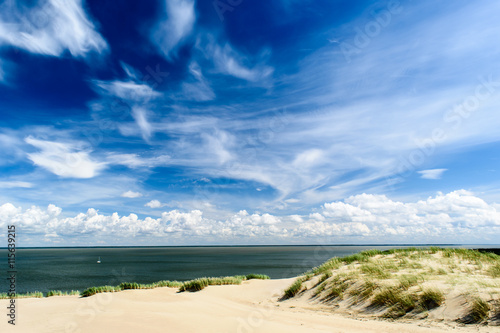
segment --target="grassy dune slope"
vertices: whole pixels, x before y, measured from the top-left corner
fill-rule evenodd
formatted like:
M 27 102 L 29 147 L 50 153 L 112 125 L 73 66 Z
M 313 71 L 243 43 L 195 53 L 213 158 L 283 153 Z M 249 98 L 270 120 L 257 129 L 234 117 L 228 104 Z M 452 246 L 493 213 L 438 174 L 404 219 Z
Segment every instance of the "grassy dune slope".
M 490 253 L 482 253 L 473 250 L 432 248 L 426 249 L 411 248 L 386 251 L 372 250 L 342 258 L 333 258 L 298 278 L 284 293 L 283 299 L 290 303 L 305 302 L 308 307 L 314 306 L 362 316 L 396 319 L 417 319 L 443 321 L 453 321 L 465 324 L 480 323 L 492 325 L 500 325 L 500 256 Z

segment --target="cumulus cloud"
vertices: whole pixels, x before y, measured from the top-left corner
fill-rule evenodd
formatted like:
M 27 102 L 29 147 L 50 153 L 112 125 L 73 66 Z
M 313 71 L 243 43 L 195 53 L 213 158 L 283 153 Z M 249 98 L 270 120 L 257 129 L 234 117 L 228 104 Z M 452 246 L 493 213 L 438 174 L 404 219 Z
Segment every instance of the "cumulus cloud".
M 347 232 L 347 227 L 353 234 L 368 235 L 393 235 L 436 236 L 445 237 L 460 234 L 466 234 L 473 231 L 480 235 L 479 229 L 487 233 L 500 232 L 500 212 L 494 206 L 475 196 L 470 192 L 461 190 L 445 194 L 439 194 L 433 197 L 413 203 L 405 203 L 391 200 L 384 195 L 363 194 L 349 197 L 342 202 L 325 203 L 322 207 L 322 211 L 311 215 L 310 220 L 299 227 L 297 232 L 310 236 L 331 236 Z
M 439 194 L 422 201 L 405 203 L 392 200 L 383 195 L 362 194 L 350 197 L 342 202 L 325 203 L 318 211 L 305 215 L 276 216 L 269 214 L 249 214 L 245 209 L 222 220 L 205 217 L 203 212 L 199 210 L 184 212 L 177 210 L 165 211 L 158 218 L 147 217 L 142 219 L 133 213 L 126 216 L 120 216 L 116 213 L 105 215 L 92 208 L 73 217 L 62 217 L 62 209 L 51 204 L 47 208 L 33 207 L 24 210 L 9 203 L 0 206 L 0 224 L 15 223 L 19 224 L 25 233 L 66 236 L 97 233 L 101 236 L 120 237 L 122 242 L 130 241 L 130 237 L 145 235 L 160 237 L 168 236 L 188 241 L 193 237 L 206 237 L 219 241 L 241 238 L 251 242 L 258 242 L 263 238 L 276 241 L 280 239 L 299 240 L 323 239 L 327 237 L 331 242 L 352 237 L 359 239 L 383 242 L 398 242 L 403 238 L 414 242 L 439 241 L 447 241 L 460 239 L 475 240 L 496 239 L 500 232 L 500 212 L 497 204 L 489 204 L 472 193 L 461 190 L 445 194 Z M 158 208 L 162 205 L 158 200 L 153 200 L 146 205 L 152 208 Z
M 121 194 L 121 197 L 130 198 L 137 198 L 143 196 L 142 194 L 138 192 L 134 192 L 129 190 L 130 191 L 127 191 Z
M 194 7 L 195 3 L 194 0 L 165 0 L 166 10 L 166 14 L 153 32 L 151 39 L 159 48 L 168 59 L 171 55 L 171 54 L 192 31 L 196 18 Z
M 419 172 L 417 173 L 421 174 L 421 178 L 424 179 L 431 179 L 435 180 L 436 179 L 440 179 L 445 171 L 447 171 L 447 169 L 430 169 L 426 170 L 417 171 Z
M 101 170 L 105 168 L 107 164 L 94 161 L 90 156 L 90 152 L 77 147 L 81 144 L 48 141 L 40 140 L 29 136 L 25 138 L 25 142 L 41 150 L 40 152 L 28 154 L 28 158 L 36 165 L 46 169 L 51 172 L 61 177 L 68 178 L 91 178 L 97 176 Z
M 92 51 L 101 52 L 107 48 L 107 43 L 96 30 L 94 25 L 85 12 L 81 0 L 70 1 L 54 0 L 40 1 L 40 5 L 31 7 L 16 4 L 11 1 L 4 2 L 0 7 L 0 44 L 7 44 L 33 53 L 54 56 L 61 56 L 66 49 L 72 56 L 81 57 Z
M 152 208 L 160 208 L 166 205 L 167 204 L 164 204 L 157 200 L 151 200 L 151 201 L 145 204 L 145 206 Z

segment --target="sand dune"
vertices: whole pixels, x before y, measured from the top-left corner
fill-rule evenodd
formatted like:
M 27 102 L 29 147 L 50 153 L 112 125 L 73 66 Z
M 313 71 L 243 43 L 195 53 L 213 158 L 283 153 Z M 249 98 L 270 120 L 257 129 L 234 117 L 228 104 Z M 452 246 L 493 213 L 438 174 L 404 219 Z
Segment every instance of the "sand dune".
M 392 332 L 402 333 L 417 332 L 427 333 L 448 331 L 463 332 L 499 332 L 500 328 L 475 326 L 461 327 L 457 324 L 441 324 L 433 322 L 418 321 L 411 323 L 401 323 L 376 320 L 350 318 L 316 309 L 307 302 L 280 302 L 279 298 L 294 279 L 280 279 L 278 280 L 255 280 L 245 281 L 240 285 L 210 286 L 199 292 L 191 293 L 187 292 L 179 293 L 173 288 L 160 288 L 149 290 L 128 290 L 117 293 L 104 293 L 85 298 L 74 296 L 63 296 L 38 299 L 34 298 L 17 300 L 17 313 L 16 326 L 8 325 L 5 314 L 0 324 L 0 332 L 82 332 L 176 332 L 180 333 L 197 332 L 236 332 L 240 333 L 261 332 Z M 5 309 L 9 300 L 0 300 L 0 307 Z

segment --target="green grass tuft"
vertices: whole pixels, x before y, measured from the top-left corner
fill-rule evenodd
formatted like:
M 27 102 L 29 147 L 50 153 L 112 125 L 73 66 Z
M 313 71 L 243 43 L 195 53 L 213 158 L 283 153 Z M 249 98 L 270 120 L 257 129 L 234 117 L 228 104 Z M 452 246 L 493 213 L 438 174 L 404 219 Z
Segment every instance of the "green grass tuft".
M 384 317 L 389 318 L 398 318 L 413 310 L 416 307 L 415 296 L 401 291 L 401 289 L 394 287 L 385 287 L 373 298 L 372 305 L 389 307 L 388 311 L 384 315 Z
M 417 276 L 415 275 L 411 275 L 405 274 L 398 277 L 399 283 L 400 283 L 399 288 L 404 289 L 402 290 L 407 290 L 413 286 L 417 285 L 419 282 L 420 278 Z
M 489 316 L 490 307 L 488 303 L 479 297 L 476 297 L 472 299 L 468 314 L 462 321 L 469 324 L 475 324 L 484 322 L 488 320 Z
M 81 294 L 82 297 L 86 297 L 94 295 L 98 293 L 111 292 L 117 292 L 123 290 L 118 286 L 102 286 L 98 287 L 91 287 L 83 291 Z
M 47 293 L 46 297 L 57 296 L 65 296 L 76 295 L 80 295 L 80 292 L 78 291 L 73 290 L 69 292 L 65 291 L 65 292 L 58 290 L 52 290 Z
M 266 280 L 271 278 L 267 275 L 261 274 L 247 274 L 246 276 L 246 280 L 255 279 L 259 279 Z
M 488 273 L 491 277 L 496 278 L 500 277 L 500 262 L 496 262 L 498 263 L 491 265 L 488 269 Z
M 423 291 L 419 298 L 419 308 L 423 310 L 430 310 L 437 307 L 441 306 L 445 299 L 445 297 L 443 293 L 439 290 L 435 289 L 428 289 Z
M 207 277 L 197 279 L 185 282 L 180 286 L 179 291 L 199 291 L 210 285 L 236 285 L 241 284 L 241 282 L 247 279 L 247 276 L 239 275 L 241 276 L 216 277 L 207 278 Z M 268 275 L 251 274 L 253 279 L 269 279 Z
M 390 275 L 384 268 L 379 265 L 377 265 L 372 263 L 368 263 L 366 264 L 362 264 L 360 267 L 361 272 L 362 272 L 373 277 L 381 278 L 382 279 L 386 279 L 390 277 Z
M 286 298 L 290 298 L 295 296 L 302 288 L 302 284 L 304 281 L 304 279 L 300 277 L 295 280 L 291 286 L 284 291 L 284 297 Z

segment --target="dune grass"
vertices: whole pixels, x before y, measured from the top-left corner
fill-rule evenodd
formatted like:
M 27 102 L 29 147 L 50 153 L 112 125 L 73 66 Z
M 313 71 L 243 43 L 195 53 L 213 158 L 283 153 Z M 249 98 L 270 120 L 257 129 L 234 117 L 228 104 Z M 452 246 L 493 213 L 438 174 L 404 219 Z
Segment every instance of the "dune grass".
M 118 286 L 111 286 L 105 285 L 107 286 L 91 287 L 85 290 L 80 294 L 82 297 L 86 297 L 94 295 L 98 293 L 111 292 L 117 292 L 123 290 Z
M 500 263 L 496 263 L 496 264 L 491 265 L 488 270 L 488 274 L 492 277 L 496 278 L 500 277 Z
M 303 277 L 299 277 L 293 282 L 291 286 L 284 291 L 284 298 L 289 298 L 293 297 L 302 290 L 302 285 L 305 279 Z
M 210 285 L 236 285 L 241 284 L 242 280 L 246 280 L 246 276 L 228 276 L 226 277 L 206 277 L 200 278 L 185 282 L 180 286 L 179 291 L 199 291 Z
M 210 285 L 220 285 L 241 284 L 241 281 L 253 279 L 269 279 L 269 276 L 261 274 L 250 274 L 246 275 L 242 275 L 222 277 L 205 277 L 183 282 L 177 281 L 161 281 L 148 284 L 143 284 L 132 282 L 124 282 L 117 286 L 110 286 L 92 287 L 87 289 L 81 293 L 82 298 L 94 295 L 98 293 L 107 292 L 118 292 L 123 290 L 138 289 L 152 289 L 162 287 L 179 288 L 179 292 L 190 291 L 199 291 Z
M 246 280 L 257 279 L 265 280 L 270 279 L 270 277 L 266 275 L 262 274 L 248 274 L 244 277 L 246 277 Z
M 66 291 L 65 292 L 58 290 L 50 290 L 46 295 L 46 297 L 57 296 L 67 296 L 80 295 L 80 292 L 76 290 L 68 291 L 70 292 Z
M 249 274 L 247 275 L 242 275 L 222 277 L 205 277 L 183 282 L 179 289 L 180 292 L 187 291 L 199 291 L 210 285 L 236 285 L 241 284 L 242 281 L 253 279 L 260 279 L 265 280 L 270 278 L 269 276 L 261 274 Z
M 68 292 L 69 291 L 51 290 L 45 294 L 39 291 L 21 294 L 16 294 L 14 298 L 39 298 L 57 296 L 64 296 L 79 295 L 82 297 L 88 297 L 99 293 L 110 292 L 118 292 L 123 290 L 140 289 L 152 289 L 162 287 L 179 288 L 179 291 L 198 291 L 203 289 L 209 285 L 218 285 L 241 284 L 241 282 L 245 280 L 258 279 L 265 280 L 270 278 L 269 276 L 262 274 L 255 274 L 251 274 L 234 276 L 201 278 L 188 281 L 185 282 L 164 280 L 148 284 L 144 284 L 133 282 L 123 282 L 117 286 L 103 286 L 91 287 L 81 292 L 73 290 Z M 10 298 L 7 293 L 0 293 L 0 299 L 8 299 Z
M 23 293 L 16 294 L 13 298 L 17 299 L 26 298 L 43 298 L 44 296 L 45 295 L 41 292 L 37 291 L 33 292 Z M 7 299 L 12 298 L 6 293 L 0 293 L 0 299 Z
M 479 297 L 475 297 L 472 301 L 471 303 L 472 303 L 470 307 L 469 312 L 470 323 L 480 323 L 485 321 L 489 318 L 489 314 L 490 308 L 489 304 Z
M 426 316 L 425 312 L 438 308 L 446 302 L 446 293 L 458 286 L 465 288 L 473 293 L 466 318 L 469 323 L 477 323 L 487 321 L 491 312 L 491 306 L 477 295 L 479 290 L 484 292 L 486 287 L 492 295 L 500 296 L 500 281 L 494 278 L 500 277 L 500 256 L 493 253 L 481 252 L 477 250 L 433 247 L 427 248 L 414 248 L 394 249 L 385 251 L 371 250 L 340 258 L 335 257 L 312 269 L 294 281 L 292 285 L 285 290 L 283 299 L 295 297 L 297 295 L 307 295 L 327 304 L 346 301 L 345 306 L 359 306 L 385 318 L 397 319 L 408 314 Z M 309 288 L 311 293 L 305 293 Z M 313 282 L 307 283 L 308 278 Z

